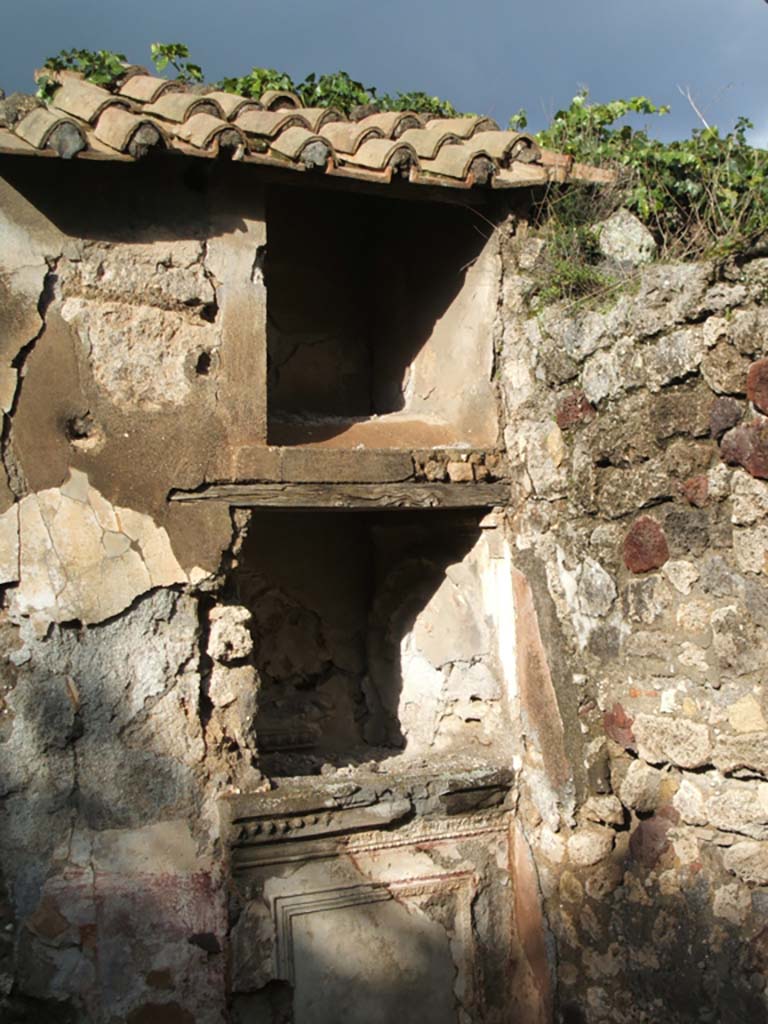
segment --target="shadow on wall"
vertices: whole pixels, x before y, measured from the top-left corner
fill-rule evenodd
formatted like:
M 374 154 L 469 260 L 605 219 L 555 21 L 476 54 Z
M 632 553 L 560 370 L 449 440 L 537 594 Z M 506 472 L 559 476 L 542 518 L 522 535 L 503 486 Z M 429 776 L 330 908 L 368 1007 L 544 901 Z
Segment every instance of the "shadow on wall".
M 268 367 L 270 415 L 273 421 L 273 441 L 278 443 L 291 426 L 280 427 L 280 419 L 363 418 L 405 409 L 411 364 L 433 334 L 436 325 L 463 289 L 467 270 L 478 258 L 494 225 L 467 206 L 385 199 L 353 193 L 320 193 L 301 188 L 273 187 L 268 191 L 267 210 L 269 239 L 265 271 L 268 299 Z M 327 422 L 313 430 L 313 440 L 328 440 L 344 428 Z M 436 364 L 425 371 L 436 385 L 439 368 Z
M 479 516 L 444 512 L 387 513 L 332 511 L 259 511 L 251 514 L 237 565 L 228 579 L 225 600 L 245 606 L 252 614 L 256 666 L 260 677 L 259 706 L 256 728 L 261 767 L 271 775 L 316 774 L 324 762 L 340 766 L 391 757 L 406 745 L 429 747 L 429 723 L 420 731 L 419 712 L 427 724 L 437 717 L 437 705 L 456 697 L 463 686 L 457 676 L 471 672 L 477 694 L 477 720 L 463 723 L 468 741 L 483 734 L 483 699 L 502 703 L 490 632 L 481 606 L 477 570 L 462 564 L 481 535 Z M 404 692 L 404 665 L 410 682 Z M 451 583 L 452 573 L 463 576 Z
M 608 866 L 601 864 L 580 870 L 549 905 L 550 924 L 558 935 L 559 1013 L 557 1019 L 562 1024 L 608 1024 L 616 1021 L 638 1024 L 760 1024 L 766 1020 L 765 979 L 768 972 L 768 925 L 756 935 L 746 935 L 742 926 L 712 912 L 714 894 L 699 863 L 675 869 L 666 834 L 671 823 L 658 815 L 646 816 L 632 835 L 628 849 Z M 673 894 L 662 892 L 658 879 L 667 858 L 679 875 Z M 757 889 L 752 893 L 768 921 L 768 896 Z M 582 883 L 593 902 L 578 894 Z M 584 964 L 592 981 L 585 983 Z
M 234 213 L 235 204 L 221 200 L 234 194 L 244 216 L 263 217 L 263 202 L 260 191 L 254 195 L 252 169 L 233 164 L 191 159 L 150 159 L 130 164 L 97 161 L 27 160 L 10 157 L 0 161 L 0 172 L 10 185 L 66 235 L 91 241 L 120 243 L 189 240 L 202 240 L 210 235 L 212 214 L 216 214 L 216 231 L 220 234 L 244 232 L 246 228 L 244 221 Z
M 293 982 L 272 980 L 259 991 L 233 997 L 234 1024 L 362 1024 L 458 1024 L 467 1018 L 455 991 L 458 979 L 447 930 L 439 924 L 420 914 L 417 919 L 396 900 L 379 903 L 374 914 L 358 908 L 338 909 L 296 918 L 293 927 Z
M 215 1024 L 225 997 L 223 956 L 194 943 L 194 936 L 209 935 L 224 943 L 225 910 L 214 863 L 191 831 L 200 818 L 201 796 L 199 776 L 202 742 L 195 712 L 199 683 L 196 667 L 197 610 L 194 599 L 165 589 L 145 595 L 120 617 L 84 630 L 76 623 L 52 627 L 43 639 L 30 638 L 5 697 L 7 714 L 0 740 L 0 856 L 4 877 L 0 908 L 0 930 L 1 1021 L 66 1023 L 163 1020 L 164 1024 Z M 170 1004 L 162 1018 L 132 1013 L 155 1000 Z

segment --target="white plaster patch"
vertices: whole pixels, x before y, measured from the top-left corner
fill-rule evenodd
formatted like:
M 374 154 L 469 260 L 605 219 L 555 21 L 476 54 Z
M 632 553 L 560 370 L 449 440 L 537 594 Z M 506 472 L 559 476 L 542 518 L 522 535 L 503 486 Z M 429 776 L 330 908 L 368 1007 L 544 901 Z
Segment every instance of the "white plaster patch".
M 501 696 L 501 691 L 499 683 L 494 674 L 484 662 L 479 662 L 468 666 L 460 663 L 454 664 L 449 677 L 446 689 L 446 696 L 450 699 L 456 699 L 467 698 L 481 701 L 490 700 L 498 700 Z
M 403 685 L 398 712 L 400 724 L 409 746 L 421 749 L 429 747 L 433 742 L 437 728 L 443 694 L 444 676 L 415 648 L 413 632 L 401 641 L 401 666 Z
M 436 743 L 443 749 L 477 739 L 503 727 L 501 701 L 505 689 L 510 694 L 515 688 L 514 614 L 509 549 L 495 529 L 487 529 L 464 559 L 448 566 L 442 581 L 400 642 L 400 673 L 402 686 L 399 698 L 398 717 L 409 755 L 423 752 Z
M 100 622 L 124 610 L 137 596 L 154 587 L 187 582 L 187 578 L 173 553 L 167 533 L 144 514 L 110 505 L 88 482 L 87 475 L 72 469 L 64 485 L 26 496 L 12 511 L 18 515 L 19 572 L 15 573 L 20 583 L 11 596 L 11 612 L 15 619 L 28 618 L 41 630 L 51 622 L 78 620 L 86 624 Z M 0 535 L 11 528 L 0 526 Z M 0 523 L 9 522 L 7 512 Z
M 19 509 L 18 504 L 14 504 L 4 513 L 0 517 L 0 583 L 16 582 L 19 578 Z

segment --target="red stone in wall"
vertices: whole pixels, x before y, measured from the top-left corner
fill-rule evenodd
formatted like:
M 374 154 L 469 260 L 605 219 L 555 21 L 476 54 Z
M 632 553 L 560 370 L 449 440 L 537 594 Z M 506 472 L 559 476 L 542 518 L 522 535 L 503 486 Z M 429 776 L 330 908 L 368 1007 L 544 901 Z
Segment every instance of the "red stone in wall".
M 762 413 L 768 413 L 768 357 L 756 361 L 749 368 L 747 379 L 747 396 Z
M 642 573 L 661 567 L 670 557 L 669 550 L 665 534 L 660 524 L 650 516 L 645 515 L 638 518 L 631 526 L 625 538 L 623 548 L 623 555 L 625 564 L 632 573 Z

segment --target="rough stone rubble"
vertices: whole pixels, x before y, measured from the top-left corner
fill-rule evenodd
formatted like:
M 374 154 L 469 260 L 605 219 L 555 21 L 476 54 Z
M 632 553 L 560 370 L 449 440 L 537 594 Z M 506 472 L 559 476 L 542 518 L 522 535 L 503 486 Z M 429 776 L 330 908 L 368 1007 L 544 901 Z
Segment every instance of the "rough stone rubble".
M 524 313 L 541 245 L 533 237 L 505 260 L 506 323 L 501 372 L 507 411 L 507 444 L 519 454 L 514 544 L 533 567 L 540 600 L 554 605 L 553 631 L 545 636 L 559 690 L 574 695 L 587 780 L 573 822 L 553 821 L 534 784 L 527 786 L 521 809 L 533 842 L 549 923 L 557 939 L 562 1019 L 596 1021 L 763 1020 L 766 1012 L 766 911 L 768 907 L 768 724 L 763 674 L 766 637 L 766 485 L 762 462 L 765 403 L 761 393 L 768 339 L 768 261 L 647 266 L 603 309 L 553 307 L 532 318 Z

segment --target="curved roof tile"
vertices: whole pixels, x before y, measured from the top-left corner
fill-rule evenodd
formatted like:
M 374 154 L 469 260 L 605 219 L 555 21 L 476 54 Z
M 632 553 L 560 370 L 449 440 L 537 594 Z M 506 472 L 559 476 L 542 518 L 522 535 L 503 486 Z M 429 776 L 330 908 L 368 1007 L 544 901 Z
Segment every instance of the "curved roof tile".
M 162 96 L 170 92 L 183 91 L 183 86 L 179 83 L 147 74 L 131 75 L 119 87 L 118 94 L 141 103 L 153 103 Z
M 209 95 L 202 96 L 186 92 L 170 92 L 163 95 L 151 104 L 144 107 L 146 113 L 170 121 L 179 123 L 187 121 L 193 115 L 204 113 L 225 120 L 225 114 L 217 100 Z
M 67 77 L 55 93 L 51 103 L 51 107 L 90 123 L 94 122 L 104 109 L 111 106 L 117 106 L 130 111 L 132 103 L 126 98 L 116 96 L 99 87 L 80 79 Z
M 275 111 L 284 109 L 299 108 L 303 106 L 301 99 L 297 94 L 291 91 L 283 90 L 267 90 L 261 95 L 260 102 L 264 108 L 271 111 Z

